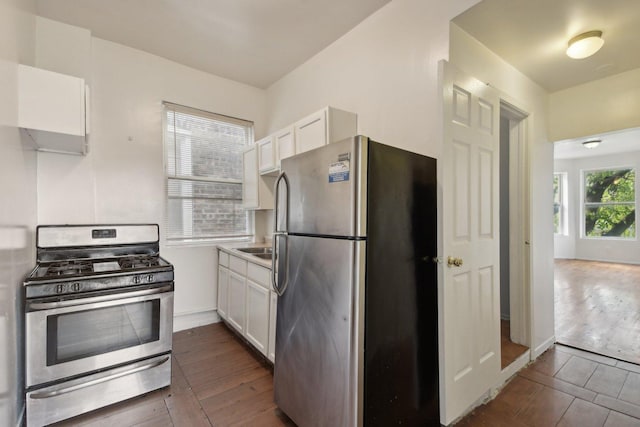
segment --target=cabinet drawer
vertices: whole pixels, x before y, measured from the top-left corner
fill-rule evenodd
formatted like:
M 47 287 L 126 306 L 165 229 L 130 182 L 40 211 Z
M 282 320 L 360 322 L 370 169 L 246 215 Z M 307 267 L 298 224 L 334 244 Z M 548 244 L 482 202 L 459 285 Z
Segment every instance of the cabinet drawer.
M 229 256 L 229 268 L 234 271 L 244 276 L 246 276 L 247 268 L 247 261 L 244 260 L 240 258 L 233 256 Z
M 247 277 L 252 281 L 262 286 L 267 289 L 271 289 L 270 282 L 270 276 L 271 270 L 261 266 L 251 263 L 249 263 L 247 267 Z
M 229 254 L 225 253 L 227 252 L 219 251 L 219 265 L 227 267 L 229 267 Z

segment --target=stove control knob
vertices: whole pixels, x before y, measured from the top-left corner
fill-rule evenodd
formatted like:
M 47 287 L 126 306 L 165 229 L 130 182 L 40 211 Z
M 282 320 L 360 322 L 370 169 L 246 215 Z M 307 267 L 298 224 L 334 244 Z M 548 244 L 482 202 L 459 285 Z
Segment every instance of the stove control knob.
M 146 276 L 147 282 L 150 283 L 154 281 L 154 275 L 152 274 L 150 274 Z
M 56 293 L 58 293 L 59 294 L 64 292 L 65 288 L 66 287 L 62 284 L 58 284 L 56 287 Z
M 141 283 L 141 276 L 134 276 L 133 279 L 134 284 L 138 284 Z
M 81 284 L 77 282 L 75 283 L 73 283 L 72 288 L 74 292 L 79 292 L 81 289 Z

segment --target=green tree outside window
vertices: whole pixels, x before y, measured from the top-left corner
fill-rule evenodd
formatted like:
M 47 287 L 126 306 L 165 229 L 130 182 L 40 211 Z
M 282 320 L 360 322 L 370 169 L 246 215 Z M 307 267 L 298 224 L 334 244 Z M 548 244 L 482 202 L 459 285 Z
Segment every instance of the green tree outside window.
M 636 234 L 635 217 L 635 170 L 630 168 L 623 169 L 590 171 L 584 173 L 584 205 L 585 209 L 584 228 L 586 237 L 602 237 L 635 238 Z

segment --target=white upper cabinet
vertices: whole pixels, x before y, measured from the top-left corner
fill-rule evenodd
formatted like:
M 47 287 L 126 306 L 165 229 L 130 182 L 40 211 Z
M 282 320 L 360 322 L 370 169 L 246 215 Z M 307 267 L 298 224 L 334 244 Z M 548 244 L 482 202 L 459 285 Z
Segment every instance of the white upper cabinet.
M 243 158 L 244 177 L 243 182 L 243 205 L 245 209 L 273 209 L 273 188 L 275 177 L 279 173 L 281 160 L 306 151 L 353 136 L 357 135 L 357 114 L 329 107 L 327 107 L 302 119 L 294 124 L 257 141 L 255 145 L 244 153 Z
M 271 177 L 261 176 L 258 173 L 258 145 L 254 145 L 243 153 L 243 208 L 248 209 L 260 210 L 263 209 L 273 209 L 274 202 L 273 197 L 273 187 L 275 178 Z
M 281 160 L 306 151 L 353 136 L 357 135 L 357 114 L 330 107 L 326 107 L 285 128 L 284 128 L 257 142 L 259 153 L 259 171 L 261 175 L 276 175 L 280 172 Z
M 296 146 L 296 153 L 302 153 L 319 147 L 327 143 L 326 121 L 326 112 L 322 110 L 303 119 L 295 124 Z
M 277 161 L 277 157 L 276 153 L 277 149 L 273 135 L 255 142 L 258 150 L 258 165 L 260 174 L 266 174 L 273 173 L 278 170 Z
M 293 127 L 288 127 L 284 129 L 275 133 L 274 136 L 275 144 L 277 148 L 277 168 L 280 169 L 280 161 L 285 158 L 290 157 L 296 154 L 295 139 L 295 132 Z
M 339 141 L 357 134 L 357 114 L 337 109 L 331 107 L 327 107 L 322 110 L 310 115 L 299 121 L 294 125 L 296 154 L 308 151 L 330 143 Z
M 18 126 L 27 130 L 40 150 L 78 154 L 86 154 L 87 150 L 86 136 L 89 132 L 88 88 L 83 79 L 19 64 L 18 79 Z

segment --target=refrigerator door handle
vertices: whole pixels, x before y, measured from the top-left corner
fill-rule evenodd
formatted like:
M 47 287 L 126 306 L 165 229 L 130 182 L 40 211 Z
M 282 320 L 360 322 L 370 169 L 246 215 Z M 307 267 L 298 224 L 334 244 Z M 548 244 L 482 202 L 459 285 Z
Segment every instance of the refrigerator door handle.
M 274 290 L 279 296 L 283 295 L 288 284 L 288 278 L 287 273 L 289 262 L 289 254 L 287 246 L 289 210 L 289 199 L 290 187 L 288 178 L 285 172 L 281 172 L 276 180 L 274 186 L 275 200 L 274 223 L 274 231 L 272 241 L 272 258 L 271 279 Z M 285 198 L 285 207 L 284 230 L 278 230 L 278 221 L 280 189 L 279 185 L 282 180 L 284 182 L 286 191 Z M 279 276 L 282 281 L 282 287 L 279 286 L 276 276 L 276 261 L 278 253 L 278 240 L 282 237 L 284 240 L 284 270 Z

